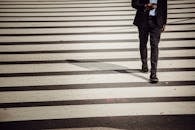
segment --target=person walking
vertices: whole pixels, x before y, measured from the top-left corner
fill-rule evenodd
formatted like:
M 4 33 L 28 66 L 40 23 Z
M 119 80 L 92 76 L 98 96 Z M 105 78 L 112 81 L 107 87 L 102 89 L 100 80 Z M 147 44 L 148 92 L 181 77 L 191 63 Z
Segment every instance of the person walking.
M 151 54 L 150 59 L 151 63 L 150 78 L 150 82 L 153 83 L 157 83 L 159 80 L 156 73 L 157 73 L 157 66 L 159 50 L 158 48 L 161 34 L 165 29 L 165 26 L 167 22 L 167 0 L 132 0 L 131 5 L 132 3 L 132 7 L 136 9 L 136 13 L 135 18 L 133 24 L 137 26 L 138 27 L 139 35 L 139 42 L 140 42 L 139 46 L 141 59 L 142 65 L 141 71 L 144 72 L 148 72 L 147 53 L 147 47 L 148 37 L 150 37 Z

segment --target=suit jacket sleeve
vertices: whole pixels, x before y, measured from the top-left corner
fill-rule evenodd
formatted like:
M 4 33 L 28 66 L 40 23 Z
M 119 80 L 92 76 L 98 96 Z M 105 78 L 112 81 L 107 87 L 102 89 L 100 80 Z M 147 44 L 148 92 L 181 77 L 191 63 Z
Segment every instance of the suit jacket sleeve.
M 140 4 L 140 0 L 132 0 L 131 4 L 133 8 L 138 9 L 136 10 L 141 10 L 142 8 L 142 11 L 145 7 L 145 4 L 141 3 Z
M 167 24 L 167 0 L 163 0 L 163 9 L 162 7 L 163 11 L 163 23 L 164 25 Z

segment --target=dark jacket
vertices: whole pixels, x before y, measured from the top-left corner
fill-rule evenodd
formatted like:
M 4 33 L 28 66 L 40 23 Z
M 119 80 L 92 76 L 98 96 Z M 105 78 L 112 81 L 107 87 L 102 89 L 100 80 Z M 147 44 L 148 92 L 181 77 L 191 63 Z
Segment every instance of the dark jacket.
M 145 8 L 145 4 L 148 4 L 149 2 L 149 0 L 132 0 L 132 7 L 136 9 L 136 14 L 133 24 L 137 26 L 147 26 L 147 23 L 149 15 L 149 11 L 146 11 Z M 167 23 L 167 0 L 158 0 L 156 12 L 156 21 L 158 26 L 161 27 Z

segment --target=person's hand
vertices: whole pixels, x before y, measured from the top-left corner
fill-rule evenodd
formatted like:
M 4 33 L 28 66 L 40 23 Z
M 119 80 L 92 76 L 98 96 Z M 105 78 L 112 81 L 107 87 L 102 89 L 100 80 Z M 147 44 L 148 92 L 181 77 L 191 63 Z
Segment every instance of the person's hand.
M 165 25 L 163 25 L 162 29 L 161 27 L 161 32 L 164 32 L 165 30 Z
M 145 5 L 145 10 L 151 10 L 152 6 L 152 4 L 150 3 L 146 4 Z
M 145 4 L 145 9 L 148 10 L 156 9 L 157 8 L 157 4 L 153 3 L 147 3 L 149 4 Z

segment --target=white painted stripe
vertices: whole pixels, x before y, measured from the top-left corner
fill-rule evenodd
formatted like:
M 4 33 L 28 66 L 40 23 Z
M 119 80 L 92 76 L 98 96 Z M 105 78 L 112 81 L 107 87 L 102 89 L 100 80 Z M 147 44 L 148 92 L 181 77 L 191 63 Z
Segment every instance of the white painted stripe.
M 185 23 L 190 23 L 194 24 L 195 23 L 195 19 L 188 19 L 185 18 L 181 19 L 170 19 L 168 20 L 168 24 L 180 23 L 184 24 Z
M 0 95 L 0 103 L 7 103 L 28 102 L 33 102 L 54 101 L 63 101 L 82 100 L 99 99 L 118 98 L 116 99 L 125 98 L 147 98 L 168 97 L 182 97 L 195 96 L 195 86 L 178 86 L 180 87 L 174 86 L 168 87 L 162 86 L 156 87 L 158 86 L 152 87 L 136 87 L 128 88 L 128 85 L 127 88 L 108 88 L 88 89 L 78 89 L 70 90 L 72 89 L 66 90 L 52 90 L 32 91 L 28 91 L 8 92 L 1 92 Z
M 168 10 L 168 13 L 184 13 L 191 12 L 195 12 L 195 9 L 193 8 L 188 8 L 190 9 L 186 8 L 182 8 L 184 9 L 180 9 Z M 182 2 L 182 1 L 181 0 L 181 2 Z M 194 2 L 194 4 L 195 4 L 195 3 Z M 169 6 L 169 5 L 168 4 L 168 6 Z
M 52 7 L 70 7 L 68 8 L 73 7 L 92 7 L 97 8 L 95 7 L 110 6 L 127 6 L 131 7 L 131 4 L 129 3 L 110 3 L 106 4 L 108 3 L 104 4 L 106 3 L 103 3 L 99 4 L 66 4 L 62 5 L 64 4 L 60 5 L 35 5 L 37 6 L 31 5 L 0 5 L 0 8 L 37 8 Z
M 62 0 L 55 0 L 57 1 L 49 0 L 39 0 L 38 3 L 52 3 L 54 4 L 59 2 L 60 3 L 98 3 L 96 2 L 100 3 L 103 2 L 101 3 L 108 2 L 132 2 L 128 0 L 97 0 L 99 1 L 85 0 L 74 1 Z M 30 0 L 26 1 L 28 0 L 7 0 L 2 2 L 3 3 L 27 3 L 25 4 L 32 3 L 37 3 L 37 1 L 32 0 L 28 1 Z M 175 0 L 173 1 L 169 0 L 168 3 L 169 4 L 179 4 L 183 3 L 183 4 L 192 2 L 192 3 L 195 1 L 191 0 L 187 0 L 183 1 L 179 0 Z
M 120 4 L 118 3 L 116 4 L 86 4 L 80 5 L 82 4 L 74 5 L 49 5 L 51 6 L 45 5 L 35 5 L 37 6 L 31 5 L 0 5 L 0 8 L 4 9 L 2 8 L 18 9 L 22 8 L 26 9 L 28 8 L 32 8 L 32 10 L 38 8 L 38 9 L 43 8 L 43 9 L 46 8 L 46 9 L 49 8 L 69 8 L 71 9 L 66 9 L 66 11 L 69 10 L 74 10 L 72 9 L 70 8 L 76 8 L 74 9 L 80 10 L 80 8 L 82 8 L 81 10 L 95 10 L 93 11 L 98 10 L 105 10 L 105 9 L 105 8 L 101 6 L 104 6 L 108 8 L 109 8 L 111 9 L 106 9 L 107 10 L 112 10 L 114 8 L 120 8 L 118 7 L 122 8 L 129 7 L 125 9 L 135 10 L 131 7 L 131 4 L 129 3 L 124 3 Z M 184 5 L 171 5 L 167 6 L 171 9 L 174 8 L 192 8 L 195 6 L 192 4 L 188 4 Z M 95 7 L 91 9 L 88 9 L 92 7 Z M 39 10 L 35 11 L 38 12 L 38 11 Z M 99 8 L 101 9 L 98 9 Z M 184 15 L 183 16 L 184 18 Z
M 26 22 L 28 23 L 18 22 L 13 24 L 12 22 L 0 23 L 0 27 L 49 27 L 51 26 L 60 27 L 64 28 L 61 26 L 86 26 L 86 28 L 89 26 L 96 26 L 105 25 L 103 26 L 108 25 L 129 25 L 129 27 L 130 29 L 133 22 L 129 20 L 130 21 L 96 21 L 90 22 L 92 21 L 80 22 L 57 22 L 57 25 L 56 22 Z M 191 25 L 166 25 L 166 30 L 170 27 L 176 27 L 176 29 L 183 29 L 193 26 Z M 193 21 L 193 19 L 190 20 Z M 186 22 L 184 21 L 183 21 L 184 23 Z M 136 28 L 136 26 L 133 27 Z M 168 21 L 169 23 L 169 20 Z
M 111 12 L 75 12 L 69 13 L 71 12 L 56 13 L 0 13 L 0 16 L 11 16 L 9 17 L 14 16 L 73 16 L 77 15 L 75 16 L 81 15 L 81 16 L 85 15 L 83 16 L 94 15 L 103 15 L 101 16 L 108 15 L 126 15 L 135 14 L 134 12 L 128 11 L 113 11 Z
M 51 44 L 33 45 L 14 45 L 14 47 L 9 45 L 1 45 L 0 48 L 0 52 L 13 51 L 27 51 L 50 50 L 81 50 L 100 49 L 119 49 L 126 48 L 126 49 L 130 47 L 131 46 L 132 48 L 136 48 L 138 47 L 138 43 L 136 42 L 132 43 L 128 42 L 108 43 L 104 42 L 106 43 L 87 43 L 69 44 Z M 185 41 L 178 43 L 178 47 L 181 44 L 186 43 L 186 46 L 192 46 L 194 44 L 195 46 L 195 41 L 189 41 L 189 44 Z M 167 45 L 172 45 L 170 41 L 170 44 L 168 43 Z M 175 42 L 172 44 L 175 45 L 176 45 Z M 162 43 L 161 45 L 163 45 Z
M 194 31 L 195 30 L 195 26 L 193 25 L 166 25 L 166 31 L 173 31 L 177 30 L 183 32 L 181 31 L 189 30 L 193 30 Z
M 52 72 L 69 71 L 84 71 L 95 70 L 95 68 L 97 65 L 97 64 L 90 63 L 88 64 L 81 64 L 83 63 L 76 65 L 68 63 L 60 64 L 60 63 L 58 64 L 47 64 L 43 65 L 41 64 L 25 65 L 0 65 L 0 72 L 3 73 L 14 73 L 31 72 L 46 72 L 50 71 Z M 103 64 L 102 62 L 102 70 L 103 68 L 104 62 Z M 90 69 L 90 65 L 96 65 L 96 66 L 91 66 L 91 67 Z M 85 69 L 84 66 L 86 66 L 86 67 Z M 101 65 L 101 63 L 98 64 Z M 88 65 L 89 68 L 87 68 Z
M 60 33 L 89 33 L 93 34 L 94 32 L 94 34 L 99 32 L 103 33 L 104 32 L 125 32 L 136 31 L 138 30 L 134 27 L 125 27 L 121 26 L 123 27 L 92 27 L 76 28 L 62 28 L 64 27 L 60 28 L 55 28 L 39 29 L 0 29 L 0 34 L 43 34 L 47 33 L 45 34 Z M 190 30 L 193 27 L 189 27 Z M 121 35 L 123 35 L 122 33 Z
M 31 1 L 25 2 L 27 1 L 20 1 L 22 0 L 18 1 L 11 1 L 7 0 L 7 1 L 0 2 L 3 4 L 57 4 L 68 3 L 66 4 L 71 3 L 79 4 L 84 3 L 97 3 L 112 2 L 132 2 L 128 0 L 109 0 L 99 1 L 101 0 L 97 1 L 86 0 L 78 1 L 63 1 L 65 0 L 61 1 L 59 0 L 54 2 L 48 1 L 50 0 L 45 1 L 41 0 L 41 1 L 39 0 L 39 2 Z M 177 1 L 171 1 L 169 0 L 168 3 L 169 4 L 180 4 L 191 3 L 189 2 L 194 3 L 194 2 L 193 0 Z
M 5 1 L 10 2 L 22 1 L 25 2 L 23 1 L 28 1 L 26 0 L 7 0 Z M 50 2 L 51 1 L 52 2 L 54 0 L 40 0 L 38 1 L 45 2 Z M 58 2 L 58 1 L 65 2 L 70 0 L 55 0 Z M 90 0 L 78 0 L 80 1 L 92 1 Z M 109 0 L 98 0 L 101 1 L 111 1 Z M 34 1 L 36 0 L 27 0 L 29 1 Z M 111 0 L 114 1 L 119 1 L 117 0 Z M 122 1 L 123 1 L 124 0 L 122 0 Z M 189 0 L 187 0 L 187 1 L 188 1 Z M 77 0 L 76 0 L 76 1 L 77 1 Z
M 122 1 L 118 0 L 107 0 L 103 1 L 97 0 L 99 1 L 95 0 L 97 1 L 89 0 L 75 1 L 54 1 L 52 2 L 48 0 L 46 1 L 41 1 L 39 0 L 38 2 L 32 1 L 34 2 L 26 0 L 29 2 L 23 1 L 24 2 L 20 1 L 11 1 L 13 2 L 8 1 L 4 2 L 0 2 L 3 4 L 79 4 L 88 3 L 86 4 L 91 3 L 98 3 L 113 2 L 131 2 L 128 0 L 120 0 Z
M 137 34 L 122 34 L 124 35 L 118 34 L 106 34 L 104 35 L 100 34 L 92 35 L 90 34 L 86 36 L 80 35 L 58 35 L 42 36 L 31 36 L 21 37 L 23 38 L 16 36 L 11 37 L 7 36 L 2 36 L 1 38 L 1 42 L 10 42 L 14 41 L 16 42 L 35 41 L 39 42 L 37 41 L 65 41 L 63 40 L 68 41 L 72 41 L 89 40 L 100 40 L 98 39 L 105 40 L 122 40 L 133 39 L 137 39 Z M 184 35 L 185 34 L 183 33 L 184 36 L 182 37 L 188 37 Z M 192 35 L 193 33 L 189 33 L 190 36 L 190 34 Z M 180 36 L 179 34 L 178 38 Z
M 48 85 L 75 84 L 84 84 L 103 83 L 119 83 L 130 82 L 128 83 L 135 82 L 148 82 L 149 75 L 144 73 L 125 73 L 115 72 L 117 73 L 107 74 L 100 74 L 80 75 L 65 75 L 53 76 L 39 76 L 19 77 L 1 77 L 0 80 L 0 86 L 3 87 L 26 86 L 43 85 Z M 178 72 L 160 72 L 158 73 L 160 81 L 190 81 L 195 80 L 195 73 L 192 71 L 182 71 Z
M 168 18 L 180 18 L 185 17 L 186 18 L 190 17 L 194 17 L 195 13 L 181 13 L 183 14 L 179 13 L 181 14 L 177 13 L 179 14 L 168 14 Z M 194 6 L 195 5 L 191 6 L 194 7 Z M 186 6 L 186 8 L 187 8 L 187 7 Z
M 111 19 L 117 19 L 121 20 L 125 19 L 129 19 L 133 20 L 135 16 L 135 12 L 129 11 L 122 11 L 118 10 L 120 11 L 112 11 L 117 13 L 108 12 L 104 13 L 102 12 L 90 12 L 85 14 L 85 12 L 83 13 L 47 13 L 49 12 L 41 13 L 18 13 L 17 15 L 10 13 L 2 13 L 1 16 L 1 21 L 14 21 L 17 19 L 26 20 L 24 21 L 30 20 L 28 21 L 33 21 L 34 18 L 34 21 L 51 21 L 52 23 L 52 19 L 56 21 L 57 20 L 77 20 L 75 19 L 82 20 L 97 20 L 95 19 L 101 20 L 108 20 L 108 18 L 106 19 L 106 17 L 108 17 Z M 186 12 L 187 13 L 175 14 L 168 14 L 168 18 L 184 18 L 193 17 L 194 15 L 194 13 L 190 13 Z M 49 16 L 47 17 L 42 17 L 44 16 Z M 98 16 L 93 16 L 93 15 L 97 15 Z M 90 10 L 93 11 L 95 10 Z M 117 16 L 114 16 L 115 15 Z
M 21 8 L 15 9 L 10 9 L 12 8 L 8 9 L 0 9 L 1 12 L 7 12 L 11 11 L 14 12 L 12 11 L 19 12 L 17 11 L 24 12 L 34 12 L 47 11 L 45 12 L 52 11 L 104 11 L 108 10 L 106 11 L 111 10 L 128 10 L 132 8 L 128 7 L 110 7 L 108 8 L 66 8 L 54 9 L 56 8 L 52 9 L 53 8 L 49 9 L 19 9 Z
M 179 0 L 175 0 L 171 1 L 173 0 L 168 0 L 168 4 L 177 4 L 175 3 L 180 4 L 190 3 L 190 2 L 194 3 L 194 0 L 184 0 L 186 1 Z
M 0 20 L 1 21 L 19 21 L 17 20 L 22 21 L 57 21 L 61 20 L 65 21 L 66 20 L 70 21 L 75 20 L 79 21 L 80 20 L 87 20 L 85 21 L 90 20 L 114 20 L 118 19 L 116 20 L 132 19 L 135 17 L 133 16 L 99 16 L 91 17 L 87 16 L 89 17 L 85 16 L 87 17 L 17 17 L 19 18 L 15 17 L 2 17 Z
M 6 2 L 15 2 L 19 1 L 24 2 L 28 0 L 26 0 L 6 0 Z M 69 2 L 69 0 L 57 0 L 54 2 Z M 173 2 L 174 4 L 174 2 L 178 3 L 179 1 L 179 4 L 181 0 L 172 0 L 174 1 L 170 0 L 167 2 Z M 49 2 L 54 0 L 39 0 L 39 2 Z M 104 1 L 102 2 L 109 1 L 119 1 L 117 0 L 98 0 L 100 1 Z M 192 1 L 194 0 L 186 0 L 181 3 L 183 3 Z M 89 2 L 92 0 L 80 0 L 81 2 L 85 1 L 89 1 Z M 28 2 L 31 1 L 35 1 L 33 0 L 29 0 L 28 1 Z M 124 1 L 126 0 L 122 0 L 120 1 Z
M 22 9 L 0 9 L 0 12 L 8 12 L 5 14 L 1 14 L 1 16 L 7 16 L 11 15 L 11 16 L 16 14 L 21 15 L 29 14 L 33 15 L 41 15 L 45 14 L 48 15 L 57 14 L 53 16 L 61 15 L 65 15 L 65 13 L 68 17 L 70 14 L 75 15 L 88 15 L 88 13 L 91 14 L 97 14 L 98 16 L 98 13 L 103 14 L 101 15 L 110 14 L 112 12 L 117 14 L 119 13 L 126 14 L 130 14 L 134 15 L 136 12 L 136 10 L 134 9 L 129 8 L 125 7 L 111 7 L 107 8 L 74 8 L 56 9 Z M 168 13 L 171 13 L 167 16 L 172 15 L 181 16 L 185 16 L 185 14 L 192 14 L 193 17 L 194 8 L 190 9 L 181 8 L 181 9 L 168 10 Z M 177 11 L 183 11 L 183 12 L 179 14 Z M 16 13 L 8 13 L 10 12 L 18 12 Z M 88 11 L 86 12 L 81 12 L 83 11 Z M 101 11 L 99 12 L 94 12 L 96 11 Z M 177 14 L 172 14 L 172 13 L 176 13 Z M 52 13 L 47 13 L 50 12 Z M 67 11 L 69 12 L 66 12 Z M 75 12 L 76 11 L 78 12 Z M 110 12 L 107 12 L 108 11 Z M 40 13 L 37 13 L 38 12 Z M 62 12 L 64 13 L 61 13 Z M 189 13 L 190 12 L 192 13 Z
M 102 11 L 117 10 L 129 10 L 130 13 L 135 14 L 135 11 L 137 10 L 133 9 L 131 8 L 133 7 L 111 7 L 107 8 L 78 8 L 80 9 L 76 8 L 69 8 L 53 9 L 19 9 L 21 8 L 15 9 L 0 9 L 0 12 L 22 12 L 20 13 L 29 12 L 46 12 L 50 11 L 48 12 L 54 11 L 52 12 L 65 11 L 78 11 L 79 13 L 79 9 L 81 11 Z M 168 13 L 177 13 L 182 12 L 180 13 L 190 12 L 194 12 L 194 9 L 193 8 L 187 9 L 189 8 L 182 8 L 184 9 L 180 9 L 168 10 Z
M 38 27 L 53 26 L 57 27 L 62 26 L 86 26 L 87 29 L 87 26 L 91 26 L 106 25 L 132 25 L 132 21 L 96 21 L 90 22 L 92 21 L 88 21 L 84 22 L 57 22 L 57 25 L 56 22 L 26 22 L 28 23 L 18 22 L 13 24 L 12 22 L 0 23 L 0 27 L 30 27 L 28 26 L 33 27 Z
M 28 29 L 0 29 L 0 34 L 44 34 L 63 33 L 94 33 L 94 34 L 99 32 L 103 33 L 104 32 L 128 32 L 137 31 L 137 28 L 135 26 L 129 27 L 122 27 L 124 26 L 118 27 L 88 27 L 86 26 L 88 25 L 83 25 L 87 27 L 82 28 L 62 28 L 46 28 L 38 29 L 40 28 Z M 174 26 L 168 26 L 166 27 L 166 31 L 182 31 L 180 32 L 187 30 L 195 30 L 195 29 L 194 25 L 178 25 Z M 122 33 L 121 35 L 123 35 Z
M 138 42 L 125 42 L 107 43 L 106 42 L 100 43 L 93 43 L 87 42 L 89 43 L 85 43 L 67 44 L 69 43 L 63 44 L 53 44 L 31 45 L 1 45 L 0 48 L 0 52 L 4 52 L 11 51 L 9 52 L 21 51 L 19 52 L 26 51 L 36 51 L 53 50 L 87 50 L 96 49 L 94 50 L 103 49 L 124 49 L 137 48 L 138 50 L 139 44 Z M 187 40 L 180 40 L 178 41 L 161 41 L 159 45 L 159 47 L 163 48 L 170 47 L 194 47 L 195 45 L 195 40 L 185 41 Z M 148 42 L 148 46 L 149 48 L 149 44 Z
M 168 5 L 168 8 L 185 8 L 194 7 L 194 4 L 188 3 L 190 4 L 178 4 L 172 5 Z
M 12 55 L 10 54 L 0 55 L 0 61 L 36 61 L 55 60 L 69 60 L 73 59 L 75 60 L 92 59 L 94 60 L 99 59 L 103 59 L 114 58 L 112 59 L 119 58 L 139 58 L 139 54 L 140 55 L 138 51 L 134 52 L 130 52 L 126 51 L 128 52 L 98 52 L 80 53 L 66 53 L 48 54 L 18 54 Z M 190 50 L 162 50 L 160 53 L 160 57 L 180 57 L 193 56 L 195 55 L 195 51 L 192 49 L 188 49 Z
M 113 22 L 89 22 L 83 23 L 85 22 L 73 23 L 60 23 L 56 25 L 56 23 L 40 23 L 34 24 L 28 23 L 30 24 L 18 23 L 15 24 L 11 23 L 0 23 L 0 27 L 48 27 L 46 28 L 30 28 L 20 29 L 22 28 L 16 29 L 13 28 L 9 29 L 0 29 L 0 34 L 32 34 L 56 33 L 87 33 L 106 32 L 128 32 L 137 31 L 137 27 L 135 26 L 131 26 L 131 22 L 128 21 L 120 23 L 121 22 Z M 181 31 L 181 32 L 185 30 L 195 30 L 194 25 L 167 25 L 166 27 L 166 31 Z M 100 26 L 111 26 L 113 25 L 113 27 L 97 27 Z M 58 27 L 61 27 L 59 28 L 48 28 L 53 26 Z M 96 27 L 87 27 L 89 26 L 98 26 Z M 68 26 L 65 28 L 60 26 Z M 123 27 L 123 25 L 128 25 L 125 27 Z M 75 27 L 70 27 L 72 26 L 77 26 Z M 119 27 L 114 27 L 116 26 L 118 26 Z M 83 26 L 82 27 L 82 28 L 79 27 Z
M 0 119 L 0 122 L 15 121 L 35 120 L 54 119 L 80 118 L 99 117 L 120 116 L 128 116 L 149 115 L 178 115 L 191 114 L 195 114 L 195 102 L 171 102 L 167 103 L 165 102 L 162 102 L 158 103 L 129 103 L 117 104 L 113 104 L 85 105 L 63 106 L 42 107 L 14 108 L 0 109 L 0 115 L 2 115 Z
M 0 65 L 0 71 L 2 74 L 5 73 L 21 73 L 40 72 L 55 72 L 68 71 L 66 72 L 73 71 L 86 71 L 105 70 L 115 70 L 134 69 L 141 69 L 141 62 L 139 61 L 122 61 L 118 62 L 109 62 L 87 63 L 65 63 L 39 64 L 33 64 L 25 65 L 27 64 L 15 65 Z M 158 68 L 194 68 L 195 64 L 195 60 L 160 60 L 158 64 Z
M 23 1 L 21 2 L 27 1 L 27 0 L 5 0 L 8 2 L 12 2 Z M 54 0 L 39 0 L 39 2 L 52 2 Z M 59 2 L 68 2 L 70 0 L 55 0 L 56 3 L 56 1 Z M 119 1 L 117 0 L 98 0 L 101 1 Z M 90 0 L 78 0 L 80 1 L 92 1 Z M 36 1 L 34 0 L 28 0 L 28 3 L 30 1 Z M 122 0 L 122 1 L 123 1 L 124 0 Z M 188 1 L 189 0 L 187 0 L 187 1 Z M 76 1 L 77 1 L 77 0 L 76 0 Z
M 19 42 L 27 42 L 25 41 L 31 42 L 48 41 L 70 41 L 91 40 L 100 40 L 98 39 L 105 40 L 127 40 L 138 39 L 138 34 L 121 34 L 100 34 L 92 35 L 94 34 L 90 34 L 86 36 L 80 35 L 59 35 L 41 36 L 31 36 L 21 37 L 23 38 L 16 36 L 2 36 L 1 38 L 1 42 L 14 42 L 12 41 Z M 162 34 L 162 38 L 193 38 L 195 36 L 195 32 L 176 32 L 174 33 L 164 33 Z
M 83 16 L 82 15 L 86 16 L 91 15 L 103 15 L 101 16 L 108 15 L 135 15 L 135 10 L 132 11 L 130 10 L 126 11 L 119 11 L 105 12 L 107 11 L 103 12 L 62 12 L 64 13 L 56 12 L 58 13 L 53 12 L 47 13 L 49 12 L 42 13 L 44 12 L 40 13 L 34 13 L 30 12 L 24 13 L 26 12 L 14 13 L 0 13 L 1 18 L 2 17 L 4 16 L 8 17 L 23 16 L 75 16 L 79 15 Z M 182 16 L 188 14 L 189 16 L 193 16 L 194 15 L 191 15 L 195 13 L 191 13 L 187 12 L 188 11 L 192 11 L 194 12 L 194 10 L 190 9 L 192 10 L 188 10 L 185 12 L 185 11 L 180 14 L 172 14 L 173 13 L 179 13 L 174 10 L 168 11 L 169 14 L 170 12 L 171 11 L 171 15 L 170 13 L 169 16 L 169 17 L 180 16 Z M 3 9 L 2 11 L 4 11 Z
M 44 7 L 42 8 L 46 7 L 48 8 L 49 7 L 70 7 L 68 8 L 75 7 L 92 7 L 97 8 L 95 7 L 110 6 L 129 6 L 127 7 L 132 8 L 131 5 L 130 1 L 129 3 L 106 3 L 92 4 L 94 3 L 90 4 L 69 4 L 53 5 L 35 5 L 37 6 L 31 5 L 0 5 L 0 7 L 7 8 L 40 8 Z M 179 8 L 179 7 L 181 8 L 194 7 L 194 4 L 190 4 L 184 3 L 186 4 L 176 4 L 172 5 L 171 3 L 168 7 L 169 8 Z
M 107 19 L 111 20 L 115 19 L 119 20 L 124 19 L 134 19 L 135 16 L 130 16 L 126 15 L 128 16 L 98 16 L 90 17 L 92 16 L 78 17 L 63 17 L 65 16 L 59 17 L 40 17 L 42 16 L 38 17 L 2 17 L 0 20 L 1 21 L 27 21 L 27 20 L 30 21 L 50 21 L 54 20 L 52 21 L 65 20 L 109 20 Z M 168 15 L 170 19 L 171 18 L 186 18 L 194 16 L 194 13 L 187 13 L 183 14 L 172 14 Z

